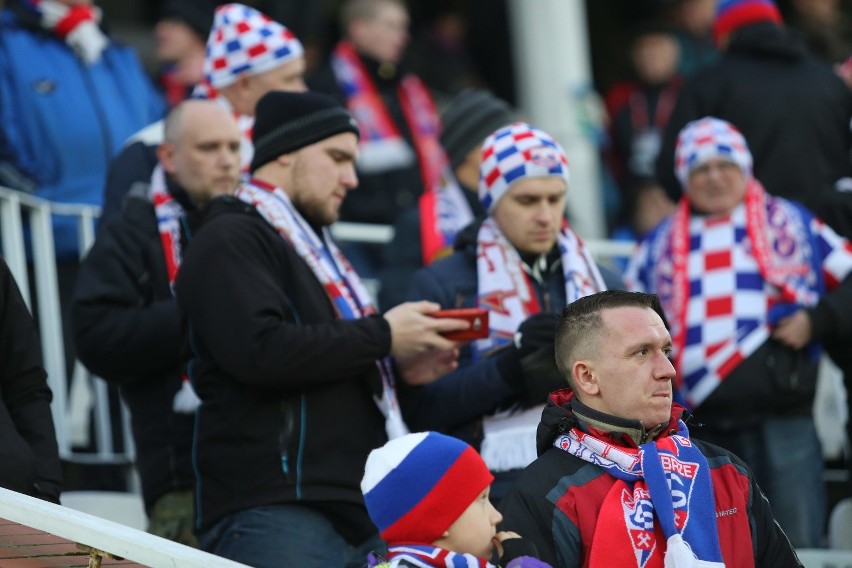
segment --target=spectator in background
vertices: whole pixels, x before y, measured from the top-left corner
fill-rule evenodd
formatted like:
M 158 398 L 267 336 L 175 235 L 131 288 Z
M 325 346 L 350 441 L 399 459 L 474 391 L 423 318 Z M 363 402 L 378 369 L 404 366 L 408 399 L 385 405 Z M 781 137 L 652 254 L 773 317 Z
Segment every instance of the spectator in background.
M 411 276 L 421 267 L 452 253 L 456 234 L 484 212 L 476 196 L 479 177 L 479 165 L 482 143 L 490 133 L 514 121 L 514 114 L 508 104 L 484 90 L 468 90 L 457 96 L 440 117 L 444 125 L 440 138 L 441 145 L 447 150 L 451 170 L 445 169 L 439 188 L 433 193 L 428 192 L 421 197 L 418 205 L 403 212 L 394 223 L 394 238 L 384 249 L 384 265 L 379 274 L 381 285 L 378 301 L 384 310 L 405 301 L 410 285 Z
M 706 116 L 715 116 L 733 123 L 748 141 L 753 154 L 755 175 L 770 194 L 800 201 L 819 215 L 825 201 L 830 200 L 837 180 L 849 175 L 852 137 L 849 126 L 852 115 L 852 93 L 830 68 L 809 56 L 803 44 L 783 27 L 779 11 L 771 0 L 722 0 L 719 4 L 713 30 L 715 42 L 724 51 L 721 60 L 686 79 L 666 130 L 656 169 L 657 177 L 673 200 L 679 200 L 681 188 L 674 175 L 674 151 L 678 133 L 690 121 Z
M 216 0 L 166 0 L 162 6 L 159 19 L 154 29 L 156 41 L 156 59 L 164 65 L 159 74 L 160 87 L 164 90 L 169 107 L 173 107 L 188 97 L 195 86 L 203 80 L 206 42 L 213 22 L 213 16 L 216 5 Z
M 416 204 L 424 190 L 439 185 L 442 171 L 448 162 L 438 139 L 440 128 L 439 116 L 427 87 L 416 75 L 408 72 L 402 62 L 408 39 L 409 15 L 403 0 L 349 0 L 342 6 L 340 19 L 344 38 L 334 49 L 330 64 L 308 79 L 311 89 L 335 95 L 344 102 L 357 121 L 361 130 L 358 164 L 359 188 L 344 202 L 340 220 L 367 223 L 392 224 L 402 211 Z M 381 246 L 349 245 L 343 248 L 361 275 L 374 275 L 381 265 Z
M 679 392 L 697 416 L 693 436 L 733 451 L 748 463 L 772 504 L 775 515 L 795 547 L 822 547 L 826 508 L 822 452 L 812 416 L 821 340 L 848 335 L 852 329 L 852 246 L 802 206 L 768 194 L 752 172 L 752 156 L 743 136 L 728 122 L 708 117 L 687 124 L 679 135 L 675 160 L 677 177 L 685 190 L 676 212 L 645 239 L 631 261 L 625 278 L 633 289 L 658 294 L 671 326 Z
M 852 55 L 852 22 L 837 0 L 792 0 L 787 20 L 790 28 L 802 36 L 811 52 L 822 60 L 832 64 L 840 64 Z
M 0 151 L 0 184 L 56 202 L 101 204 L 103 185 L 109 161 L 128 137 L 143 126 L 161 117 L 166 108 L 131 48 L 116 44 L 100 27 L 101 11 L 89 0 L 8 0 L 0 13 L 0 127 L 3 133 Z M 79 254 L 76 221 L 68 216 L 54 219 L 56 254 L 61 263 L 76 264 Z
M 616 224 L 631 229 L 637 237 L 650 228 L 647 214 L 653 212 L 645 204 L 661 205 L 656 220 L 661 220 L 673 211 L 673 203 L 658 184 L 648 182 L 654 179 L 656 162 L 662 141 L 662 136 L 676 101 L 681 79 L 677 73 L 679 53 L 675 35 L 669 27 L 652 21 L 637 26 L 630 50 L 631 60 L 635 79 L 615 84 L 606 95 L 607 108 L 611 117 L 611 133 L 613 169 L 620 188 L 621 205 Z
M 186 239 L 186 217 L 217 195 L 232 194 L 240 178 L 240 132 L 229 111 L 211 101 L 193 99 L 179 104 L 166 119 L 164 141 L 158 147 L 159 162 L 148 184 L 136 184 L 127 197 L 123 211 L 101 229 L 79 272 L 72 314 L 79 357 L 89 370 L 118 387 L 129 409 L 136 452 L 136 467 L 140 477 L 150 533 L 193 546 L 197 545 L 193 534 L 194 482 L 191 453 L 197 399 L 186 378 L 186 347 L 173 287 Z
M 0 487 L 46 500 L 58 504 L 62 483 L 62 474 L 51 408 L 52 393 L 47 383 L 36 326 L 11 273 L 4 259 L 0 256 L 0 465 Z
M 436 302 L 444 309 L 481 307 L 489 311 L 489 336 L 462 348 L 458 368 L 427 385 L 400 386 L 400 401 L 406 421 L 414 430 L 434 429 L 461 438 L 478 449 L 496 478 L 491 495 L 498 502 L 522 468 L 535 459 L 535 428 L 548 392 L 561 387 L 563 380 L 554 366 L 553 343 L 556 313 L 573 300 L 609 287 L 582 241 L 565 223 L 565 205 L 569 182 L 568 159 L 560 145 L 546 133 L 521 121 L 501 128 L 489 135 L 483 143 L 478 187 L 480 200 L 487 214 L 457 235 L 454 253 L 417 271 L 408 298 Z
M 245 5 L 232 3 L 219 6 L 215 11 L 213 27 L 208 36 L 204 69 L 204 81 L 197 86 L 193 96 L 213 100 L 233 113 L 240 128 L 242 141 L 241 160 L 243 171 L 247 170 L 253 154 L 251 138 L 255 106 L 260 97 L 271 90 L 302 91 L 306 88 L 303 79 L 305 67 L 302 45 L 289 29 L 254 9 Z M 104 194 L 104 205 L 101 217 L 102 224 L 119 212 L 125 196 L 135 183 L 147 183 L 157 162 L 156 147 L 163 139 L 163 121 L 158 121 L 137 132 L 125 145 L 121 152 L 111 163 Z
M 717 0 L 676 0 L 663 16 L 675 28 L 679 47 L 679 58 L 678 73 L 682 76 L 688 76 L 718 60 L 719 54 L 712 40 L 712 28 Z

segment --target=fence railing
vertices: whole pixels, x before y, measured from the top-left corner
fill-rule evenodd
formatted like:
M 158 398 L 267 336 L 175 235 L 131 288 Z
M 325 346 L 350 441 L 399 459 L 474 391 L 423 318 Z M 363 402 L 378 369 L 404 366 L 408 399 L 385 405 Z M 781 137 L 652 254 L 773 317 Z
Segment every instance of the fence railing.
M 129 424 L 129 412 L 121 405 L 122 443 L 117 451 L 114 438 L 107 383 L 87 371 L 77 360 L 70 379 L 67 375 L 59 290 L 52 224 L 52 215 L 77 219 L 81 257 L 94 242 L 96 222 L 101 208 L 91 205 L 54 203 L 0 186 L 0 236 L 3 254 L 30 309 L 36 303 L 44 362 L 53 396 L 52 410 L 61 457 L 72 462 L 87 463 L 131 464 L 135 458 Z M 340 222 L 331 227 L 334 238 L 342 242 L 388 243 L 393 237 L 393 227 Z M 597 258 L 625 257 L 633 250 L 630 243 L 592 239 L 586 243 Z M 35 298 L 30 297 L 30 268 L 34 277 Z M 75 451 L 74 447 L 93 446 L 93 451 Z M 25 238 L 25 226 L 29 232 L 29 247 Z M 88 440 L 90 429 L 94 434 L 94 440 Z M 378 284 L 374 282 L 370 288 L 375 290 Z

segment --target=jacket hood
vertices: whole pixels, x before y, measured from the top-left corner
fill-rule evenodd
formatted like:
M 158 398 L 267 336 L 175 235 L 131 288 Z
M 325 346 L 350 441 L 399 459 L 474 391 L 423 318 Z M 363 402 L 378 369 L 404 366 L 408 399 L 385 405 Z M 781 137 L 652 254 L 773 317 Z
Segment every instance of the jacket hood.
M 732 54 L 748 54 L 763 57 L 789 61 L 798 61 L 808 56 L 807 48 L 799 39 L 791 34 L 784 28 L 769 22 L 762 22 L 742 27 L 734 33 L 727 51 Z

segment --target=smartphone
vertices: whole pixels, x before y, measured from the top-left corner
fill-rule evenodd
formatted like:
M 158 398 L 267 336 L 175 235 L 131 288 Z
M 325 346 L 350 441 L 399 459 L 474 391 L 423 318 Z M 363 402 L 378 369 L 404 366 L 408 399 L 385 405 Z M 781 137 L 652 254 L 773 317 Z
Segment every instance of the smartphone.
M 450 309 L 442 310 L 428 314 L 431 317 L 441 318 L 462 319 L 469 321 L 470 325 L 469 329 L 441 333 L 442 336 L 453 341 L 467 341 L 486 338 L 489 334 L 489 327 L 488 310 L 483 308 L 464 308 L 462 309 Z

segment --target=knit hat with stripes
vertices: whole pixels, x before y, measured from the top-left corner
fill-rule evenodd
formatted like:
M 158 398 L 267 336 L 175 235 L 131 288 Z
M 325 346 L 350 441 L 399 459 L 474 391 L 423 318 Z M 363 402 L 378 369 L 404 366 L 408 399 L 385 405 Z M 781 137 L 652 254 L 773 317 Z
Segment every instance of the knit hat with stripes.
M 712 159 L 723 159 L 734 163 L 740 167 L 746 179 L 750 179 L 752 175 L 752 156 L 745 140 L 741 133 L 729 122 L 713 117 L 706 117 L 689 123 L 679 132 L 675 152 L 675 173 L 681 183 L 685 188 L 691 170 Z
M 770 22 L 776 24 L 782 24 L 782 17 L 773 0 L 718 0 L 715 19 L 712 30 L 714 42 L 718 46 L 724 38 L 741 27 L 761 22 Z
M 391 546 L 397 543 L 417 543 L 430 544 L 440 538 L 443 534 L 494 479 L 484 462 L 474 448 L 458 439 L 434 432 L 421 432 L 396 438 L 369 453 L 361 486 L 370 518 L 379 530 L 384 541 Z
M 204 70 L 206 80 L 214 89 L 219 89 L 235 82 L 241 74 L 261 74 L 302 56 L 304 51 L 301 43 L 289 29 L 253 8 L 240 4 L 233 3 L 219 6 L 215 11 L 213 27 L 210 32 L 207 42 Z
M 566 190 L 570 180 L 568 159 L 561 145 L 548 134 L 524 122 L 517 122 L 497 130 L 487 137 L 483 144 L 480 166 L 479 198 L 486 211 L 490 213 L 504 194 L 510 189 L 511 185 L 522 179 L 532 177 L 559 177 L 565 180 Z

